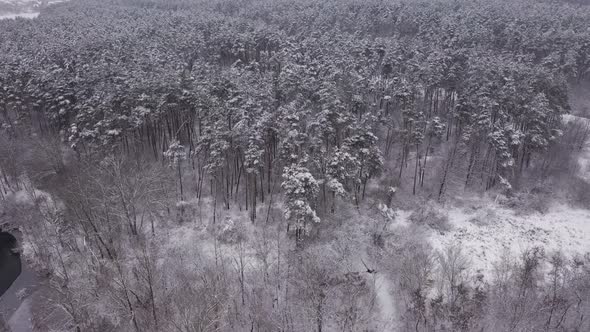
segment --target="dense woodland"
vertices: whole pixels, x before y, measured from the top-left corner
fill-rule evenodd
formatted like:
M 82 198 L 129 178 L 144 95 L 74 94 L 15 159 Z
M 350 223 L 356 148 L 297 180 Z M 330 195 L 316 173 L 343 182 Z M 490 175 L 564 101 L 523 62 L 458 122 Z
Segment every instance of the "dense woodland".
M 35 320 L 40 330 L 109 331 L 590 331 L 590 256 L 569 259 L 534 248 L 512 261 L 499 262 L 498 276 L 465 276 L 466 260 L 455 247 L 436 255 L 415 230 L 385 236 L 386 224 L 395 219 L 394 209 L 449 204 L 458 193 L 499 195 L 513 201 L 532 191 L 544 194 L 575 167 L 575 157 L 587 139 L 589 128 L 578 122 L 563 123 L 562 116 L 571 112 L 569 87 L 585 86 L 590 78 L 590 8 L 579 2 L 480 0 L 381 1 L 377 0 L 78 0 L 46 7 L 36 20 L 0 20 L 0 168 L 3 221 L 21 230 L 25 255 L 48 279 L 48 303 Z M 372 281 L 375 268 L 395 281 L 395 325 L 379 326 Z M 564 196 L 578 204 L 588 203 L 588 186 L 572 179 Z M 441 227 L 427 211 L 422 211 L 428 227 Z

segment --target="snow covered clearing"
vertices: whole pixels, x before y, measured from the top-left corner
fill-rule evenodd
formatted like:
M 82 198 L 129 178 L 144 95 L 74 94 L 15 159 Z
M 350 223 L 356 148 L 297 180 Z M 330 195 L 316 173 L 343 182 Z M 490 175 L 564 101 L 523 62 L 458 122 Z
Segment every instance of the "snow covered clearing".
M 461 247 L 462 251 L 470 260 L 472 272 L 480 272 L 487 276 L 491 276 L 495 264 L 505 255 L 516 257 L 525 250 L 538 246 L 542 246 L 546 253 L 559 250 L 570 257 L 579 254 L 584 254 L 590 251 L 590 210 L 576 209 L 560 204 L 551 208 L 549 213 L 543 215 L 539 214 L 521 216 L 509 209 L 491 204 L 486 208 L 489 213 L 488 217 L 481 218 L 481 212 L 476 210 L 468 211 L 456 207 L 449 209 L 449 220 L 453 227 L 451 231 L 445 233 L 431 232 L 429 238 L 430 242 L 434 248 L 441 251 L 450 246 L 456 245 Z

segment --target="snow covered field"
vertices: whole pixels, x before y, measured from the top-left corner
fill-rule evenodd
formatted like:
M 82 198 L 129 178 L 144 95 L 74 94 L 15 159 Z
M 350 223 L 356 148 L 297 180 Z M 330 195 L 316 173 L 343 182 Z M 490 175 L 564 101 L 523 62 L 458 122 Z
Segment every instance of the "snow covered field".
M 473 207 L 465 207 L 449 206 L 446 210 L 451 230 L 444 232 L 428 228 L 425 234 L 431 246 L 437 251 L 442 253 L 449 247 L 459 247 L 463 255 L 469 259 L 469 275 L 474 278 L 476 274 L 481 273 L 488 279 L 493 278 L 495 265 L 502 259 L 507 257 L 513 260 L 517 259 L 527 250 L 537 247 L 541 247 L 547 255 L 559 251 L 569 258 L 590 254 L 590 210 L 571 207 L 561 203 L 556 203 L 550 207 L 548 213 L 519 214 L 515 211 L 489 200 L 482 199 L 482 203 Z M 409 227 L 411 211 L 398 210 L 396 221 L 392 226 L 392 231 L 399 227 Z
M 559 250 L 570 257 L 575 255 L 584 254 L 590 251 L 590 210 L 576 209 L 561 204 L 551 207 L 550 212 L 545 214 L 517 215 L 510 209 L 492 205 L 484 209 L 492 211 L 488 219 L 481 218 L 481 212 L 475 211 L 466 211 L 460 208 L 451 208 L 449 212 L 449 219 L 453 227 L 451 231 L 445 233 L 431 232 L 429 239 L 434 248 L 442 251 L 449 246 L 456 245 L 460 246 L 464 254 L 470 259 L 471 267 L 473 272 L 481 272 L 487 276 L 491 276 L 495 264 L 505 255 L 516 257 L 526 250 L 538 246 L 544 248 L 546 254 Z

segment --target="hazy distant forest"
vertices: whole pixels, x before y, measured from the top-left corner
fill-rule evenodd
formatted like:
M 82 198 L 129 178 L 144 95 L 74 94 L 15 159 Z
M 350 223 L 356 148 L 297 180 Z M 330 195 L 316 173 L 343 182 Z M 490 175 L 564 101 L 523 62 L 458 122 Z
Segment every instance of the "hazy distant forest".
M 550 200 L 563 200 L 576 207 L 590 208 L 590 184 L 572 176 L 579 169 L 576 160 L 590 133 L 587 123 L 576 120 L 590 115 L 588 107 L 572 108 L 573 102 L 585 99 L 574 91 L 590 91 L 590 7 L 579 1 L 505 0 L 207 0 L 80 0 L 49 6 L 35 20 L 0 20 L 0 171 L 1 221 L 21 230 L 23 256 L 47 279 L 47 302 L 35 314 L 35 326 L 44 331 L 590 331 L 590 254 L 569 258 L 534 248 L 515 258 L 500 261 L 493 275 L 466 275 L 468 260 L 456 247 L 436 253 L 419 232 L 422 227 L 445 233 L 449 225 L 439 213 L 461 196 L 488 196 L 516 209 L 542 211 Z M 392 308 L 383 308 L 374 280 L 380 276 L 391 281 Z M 398 209 L 412 210 L 412 225 L 403 231 L 388 231 Z

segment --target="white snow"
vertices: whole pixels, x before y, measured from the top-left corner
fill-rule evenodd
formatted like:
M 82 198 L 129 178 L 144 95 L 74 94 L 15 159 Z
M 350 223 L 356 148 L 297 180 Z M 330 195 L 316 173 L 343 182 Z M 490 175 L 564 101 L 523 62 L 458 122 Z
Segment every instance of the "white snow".
M 30 190 L 20 190 L 16 192 L 6 194 L 7 199 L 13 198 L 15 202 L 23 206 L 33 206 L 36 204 L 40 204 L 41 208 L 40 212 L 47 213 L 52 213 L 58 210 L 65 209 L 63 202 L 58 201 L 56 202 L 48 192 L 35 189 Z
M 397 323 L 399 320 L 399 316 L 396 309 L 396 302 L 393 295 L 395 290 L 394 286 L 387 273 L 383 271 L 378 270 L 373 274 L 363 273 L 368 283 L 372 284 L 374 291 L 374 303 L 376 304 L 377 314 L 373 323 L 373 327 L 379 331 L 392 331 L 396 330 Z M 356 262 L 357 270 L 363 271 L 368 267 L 379 267 L 371 259 L 369 255 L 365 252 L 362 259 Z
M 35 4 L 39 2 L 38 0 L 0 0 L 0 4 L 7 4 L 15 6 L 30 5 Z
M 186 223 L 186 224 L 172 229 L 167 233 L 168 240 L 164 244 L 166 251 L 172 254 L 195 260 L 201 260 L 210 262 L 214 262 L 219 259 L 234 261 L 240 257 L 240 251 L 237 244 L 225 244 L 219 241 L 215 242 L 211 234 L 205 229 Z M 245 269 L 249 271 L 260 267 L 261 263 L 257 257 L 255 248 L 249 247 L 245 241 L 242 254 L 245 261 Z M 274 256 L 274 253 L 269 254 Z
M 15 19 L 18 17 L 29 19 L 36 18 L 39 14 L 39 9 L 45 6 L 48 6 L 68 1 L 66 0 L 48 0 L 44 1 L 40 0 L 0 0 L 0 20 L 7 19 Z
M 409 219 L 410 215 L 414 212 L 411 210 L 396 210 L 395 213 L 395 217 L 394 222 L 389 226 L 391 227 L 408 226 L 410 223 Z
M 22 13 L 10 14 L 6 14 L 0 15 L 0 20 L 7 19 L 15 19 L 19 17 L 27 19 L 31 19 L 35 18 L 40 14 L 37 12 L 32 12 L 28 13 Z
M 515 257 L 528 249 L 538 246 L 543 247 L 546 253 L 559 250 L 569 256 L 590 252 L 590 211 L 572 208 L 565 205 L 555 205 L 546 215 L 536 214 L 524 216 L 517 215 L 511 210 L 490 203 L 489 209 L 494 211 L 495 216 L 485 224 L 480 224 L 471 220 L 476 216 L 476 211 L 468 212 L 460 208 L 450 208 L 449 213 L 449 219 L 454 229 L 445 233 L 431 232 L 429 239 L 434 248 L 441 251 L 452 245 L 459 245 L 464 253 L 470 260 L 472 272 L 482 272 L 487 276 L 491 276 L 494 264 L 507 254 Z
M 381 329 L 386 330 L 392 329 L 399 318 L 396 311 L 394 299 L 392 295 L 393 288 L 391 283 L 386 274 L 378 272 L 374 274 L 374 286 L 376 299 L 380 312 L 380 318 L 379 323 Z

